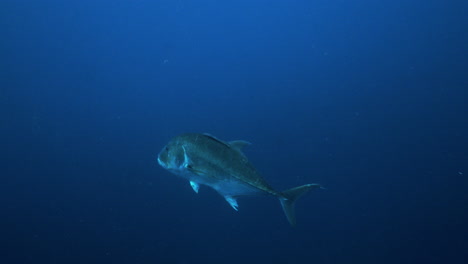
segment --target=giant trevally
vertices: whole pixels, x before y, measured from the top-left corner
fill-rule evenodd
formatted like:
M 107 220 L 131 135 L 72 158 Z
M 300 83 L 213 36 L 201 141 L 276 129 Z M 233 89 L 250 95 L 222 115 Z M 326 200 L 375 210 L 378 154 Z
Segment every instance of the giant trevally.
M 290 224 L 294 226 L 296 222 L 294 210 L 294 202 L 303 194 L 312 189 L 319 188 L 320 184 L 307 184 L 280 192 L 273 189 L 260 175 L 241 150 L 245 145 L 251 145 L 247 141 L 239 140 L 227 142 L 216 138 L 208 134 L 187 133 L 177 136 L 170 141 L 161 151 L 158 156 L 158 163 L 164 168 L 171 172 L 188 180 L 194 191 L 198 193 L 200 185 L 205 185 L 211 187 L 224 197 L 227 202 L 231 205 L 233 209 L 238 210 L 238 204 L 236 199 L 240 196 L 262 194 L 270 195 L 278 198 L 282 206 L 284 212 Z

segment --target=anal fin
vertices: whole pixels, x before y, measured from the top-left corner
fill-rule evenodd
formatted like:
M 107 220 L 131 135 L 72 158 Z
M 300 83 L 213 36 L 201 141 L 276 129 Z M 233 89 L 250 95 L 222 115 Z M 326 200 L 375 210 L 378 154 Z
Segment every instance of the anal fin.
M 235 198 L 231 196 L 224 196 L 225 200 L 229 203 L 234 210 L 238 211 L 238 206 L 237 202 Z

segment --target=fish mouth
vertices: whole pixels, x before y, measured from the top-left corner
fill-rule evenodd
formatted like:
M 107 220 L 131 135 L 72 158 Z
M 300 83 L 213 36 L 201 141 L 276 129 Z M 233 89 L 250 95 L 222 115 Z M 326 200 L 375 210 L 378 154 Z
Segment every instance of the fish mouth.
M 164 167 L 162 168 L 167 168 L 166 164 L 161 160 L 159 155 L 158 154 L 157 160 L 160 166 Z

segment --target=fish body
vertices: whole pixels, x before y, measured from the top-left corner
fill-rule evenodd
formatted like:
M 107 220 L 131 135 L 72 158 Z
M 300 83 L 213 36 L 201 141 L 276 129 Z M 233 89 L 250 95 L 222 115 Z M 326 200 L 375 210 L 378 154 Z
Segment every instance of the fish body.
M 241 196 L 252 195 L 268 195 L 277 197 L 280 201 L 284 211 L 291 225 L 295 225 L 294 203 L 297 198 L 309 190 L 320 187 L 320 184 L 307 184 L 281 192 L 274 190 L 261 176 L 242 151 L 242 148 L 251 144 L 246 141 L 240 140 L 226 142 L 208 134 L 189 133 L 177 136 L 167 143 L 158 156 L 158 162 L 161 166 L 174 174 L 179 176 L 188 180 L 194 191 L 198 193 L 200 185 L 205 185 L 210 187 L 217 191 L 235 210 L 238 210 L 237 198 Z

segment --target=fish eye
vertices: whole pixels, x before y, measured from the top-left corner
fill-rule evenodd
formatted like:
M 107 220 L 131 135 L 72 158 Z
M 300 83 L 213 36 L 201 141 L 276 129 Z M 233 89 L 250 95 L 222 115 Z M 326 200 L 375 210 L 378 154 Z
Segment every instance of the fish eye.
M 167 151 L 169 151 L 169 147 L 166 146 L 165 149 Z

